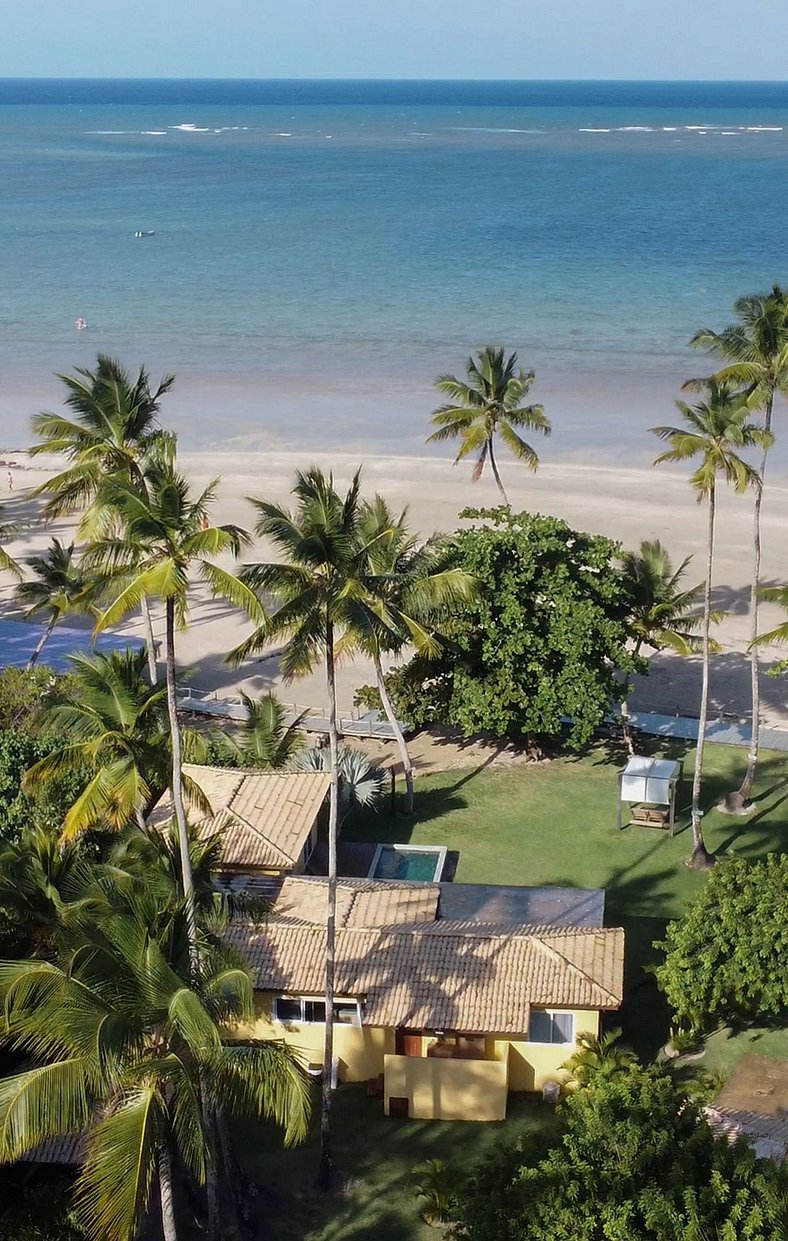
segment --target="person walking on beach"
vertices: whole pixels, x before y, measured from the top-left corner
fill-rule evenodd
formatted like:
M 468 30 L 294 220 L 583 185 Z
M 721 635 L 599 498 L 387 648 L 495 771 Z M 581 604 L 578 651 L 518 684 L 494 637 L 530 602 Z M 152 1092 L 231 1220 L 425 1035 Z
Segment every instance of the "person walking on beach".
M 9 493 L 13 493 L 14 487 L 14 479 L 12 471 L 9 468 L 7 475 L 8 485 L 8 489 Z

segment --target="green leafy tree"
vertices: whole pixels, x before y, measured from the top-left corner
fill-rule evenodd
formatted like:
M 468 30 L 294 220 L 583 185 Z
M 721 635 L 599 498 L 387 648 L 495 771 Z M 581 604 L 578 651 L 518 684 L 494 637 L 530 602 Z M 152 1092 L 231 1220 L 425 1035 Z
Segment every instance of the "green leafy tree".
M 684 422 L 679 426 L 660 426 L 651 429 L 670 448 L 657 457 L 655 464 L 698 461 L 690 480 L 699 503 L 707 502 L 706 572 L 704 587 L 702 639 L 702 685 L 692 797 L 693 850 L 686 863 L 693 868 L 704 869 L 714 865 L 714 858 L 705 848 L 701 826 L 702 813 L 700 805 L 706 727 L 708 718 L 710 633 L 712 618 L 711 598 L 715 541 L 717 485 L 720 478 L 740 493 L 760 485 L 759 474 L 739 453 L 755 446 L 767 447 L 772 435 L 752 423 L 747 394 L 712 377 L 705 380 L 690 381 L 687 387 L 704 393 L 705 399 L 692 406 L 683 401 L 675 402 Z
M 247 715 L 235 733 L 219 731 L 212 735 L 211 758 L 219 764 L 241 768 L 262 769 L 281 769 L 290 765 L 306 747 L 307 741 L 300 727 L 306 713 L 302 712 L 291 724 L 287 723 L 288 710 L 274 692 L 266 693 L 255 699 L 242 692 L 241 697 Z
M 376 579 L 374 589 L 377 613 L 385 622 L 385 629 L 367 626 L 356 634 L 358 647 L 372 660 L 382 707 L 395 735 L 406 783 L 405 814 L 412 814 L 414 806 L 413 767 L 404 733 L 387 688 L 382 665 L 382 655 L 398 656 L 410 645 L 426 659 L 435 658 L 443 648 L 436 626 L 449 617 L 455 607 L 472 599 L 476 586 L 474 579 L 456 563 L 456 551 L 447 541 L 436 537 L 423 544 L 407 525 L 407 509 L 395 517 L 383 497 L 376 495 L 373 501 L 362 506 L 362 537 L 370 550 L 370 568 Z M 385 649 L 381 647 L 381 632 L 386 641 Z
M 66 699 L 69 685 L 69 674 L 58 674 L 50 668 L 39 666 L 32 669 L 10 666 L 0 669 L 0 729 L 11 729 L 20 730 L 32 736 L 36 735 L 43 709 Z
M 665 941 L 659 945 L 666 957 L 656 970 L 657 981 L 680 1024 L 700 1031 L 716 1020 L 733 1021 L 780 1015 L 788 1008 L 788 972 L 785 968 L 786 940 L 784 911 L 788 903 L 788 855 L 778 855 L 752 863 L 740 858 L 727 858 L 719 863 L 682 918 L 668 924 Z
M 62 773 L 61 778 L 42 784 L 24 785 L 25 773 L 32 764 L 45 758 L 52 748 L 50 740 L 16 728 L 0 730 L 0 842 L 17 840 L 21 831 L 30 826 L 58 829 L 68 807 L 75 797 L 79 778 L 77 774 Z
M 517 369 L 517 353 L 505 357 L 505 349 L 488 346 L 466 361 L 467 380 L 461 380 L 452 375 L 442 375 L 434 386 L 451 399 L 432 413 L 432 424 L 437 428 L 428 438 L 427 442 L 460 441 L 455 464 L 469 456 L 476 456 L 472 477 L 474 481 L 480 479 L 488 460 L 504 504 L 509 503 L 500 475 L 495 455 L 495 442 L 498 435 L 515 457 L 533 471 L 538 468 L 539 459 L 535 451 L 518 433 L 523 429 L 549 435 L 552 426 L 541 405 L 523 405 L 535 379 L 534 372 Z
M 757 1160 L 748 1145 L 715 1138 L 696 1105 L 668 1075 L 650 1067 L 617 1074 L 571 1094 L 559 1110 L 560 1124 L 557 1144 L 545 1153 L 544 1142 L 528 1135 L 515 1145 L 492 1151 L 451 1207 L 458 1238 L 476 1241 L 607 1241 L 781 1241 L 784 1236 L 786 1176 L 774 1163 Z
M 313 468 L 297 474 L 293 492 L 296 503 L 294 511 L 261 499 L 252 500 L 258 514 L 256 533 L 270 541 L 281 559 L 247 565 L 240 574 L 244 584 L 263 600 L 273 600 L 273 610 L 230 657 L 235 662 L 264 649 L 275 639 L 284 640 L 279 667 L 287 680 L 309 673 L 320 662 L 326 669 L 331 780 L 329 805 L 326 955 L 326 1012 L 333 1012 L 335 961 L 336 898 L 339 789 L 337 702 L 335 672 L 336 659 L 343 649 L 356 648 L 358 632 L 373 633 L 383 649 L 392 634 L 379 614 L 374 595 L 375 579 L 370 570 L 370 549 L 363 535 L 359 470 L 344 497 L 337 490 L 332 476 Z M 322 1086 L 319 1182 L 327 1188 L 333 1180 L 330 1134 L 332 1094 L 333 1024 L 326 1021 Z
M 702 598 L 703 583 L 687 588 L 683 583 L 691 557 L 686 557 L 676 569 L 667 550 L 659 540 L 642 540 L 637 552 L 625 552 L 620 561 L 630 599 L 630 622 L 634 639 L 634 653 L 639 656 L 644 646 L 656 651 L 669 650 L 684 657 L 702 651 L 702 639 L 699 634 L 702 624 L 702 616 L 697 610 Z M 633 752 L 628 724 L 627 701 L 622 702 L 622 715 L 628 749 Z M 722 619 L 722 613 L 713 611 L 711 617 L 713 624 Z M 719 649 L 717 643 L 710 640 L 710 650 Z
M 95 370 L 80 368 L 72 375 L 59 375 L 67 391 L 65 402 L 72 417 L 45 411 L 33 417 L 32 427 L 39 440 L 29 451 L 32 456 L 51 452 L 68 458 L 68 467 L 44 482 L 33 494 L 48 496 L 42 513 L 47 520 L 86 509 L 81 525 L 81 533 L 89 537 L 101 526 L 101 506 L 95 503 L 100 491 L 106 488 L 108 478 L 118 478 L 144 490 L 143 473 L 148 460 L 169 457 L 174 450 L 175 437 L 159 425 L 160 399 L 173 387 L 175 377 L 167 374 L 155 388 L 143 367 L 133 377 L 118 360 L 99 353 Z M 145 625 L 150 683 L 157 681 L 155 644 L 150 609 L 144 598 L 141 603 Z
M 417 1180 L 415 1192 L 422 1205 L 422 1216 L 429 1225 L 440 1225 L 448 1221 L 454 1187 L 454 1178 L 448 1164 L 443 1159 L 433 1158 L 413 1168 L 411 1173 Z
M 717 375 L 718 380 L 743 385 L 748 389 L 750 408 L 763 410 L 763 429 L 770 434 L 776 397 L 788 395 L 788 290 L 775 284 L 769 292 L 741 298 L 733 306 L 738 321 L 718 332 L 705 328 L 698 332 L 690 343 L 713 352 L 726 363 Z M 758 485 L 754 488 L 753 559 L 750 608 L 752 641 L 750 647 L 752 707 L 752 732 L 746 772 L 740 788 L 726 798 L 721 808 L 731 813 L 748 813 L 759 752 L 760 714 L 759 647 L 758 643 L 761 558 L 761 515 L 765 475 L 771 439 L 763 442 Z
M 565 737 L 571 748 L 582 748 L 611 709 L 620 701 L 621 687 L 615 669 L 628 673 L 641 666 L 629 647 L 628 598 L 617 562 L 618 546 L 608 538 L 576 532 L 559 519 L 499 510 L 465 510 L 460 516 L 477 522 L 452 536 L 458 564 L 477 584 L 474 598 L 456 608 L 442 629 L 445 649 L 430 661 L 418 655 L 386 681 L 401 717 L 416 725 L 458 725 L 467 736 L 486 731 L 496 736 L 542 740 Z
M 236 554 L 250 542 L 247 532 L 232 524 L 210 525 L 210 514 L 219 480 L 215 480 L 194 497 L 185 478 L 178 473 L 172 460 L 152 462 L 145 471 L 144 488 L 119 476 L 110 480 L 100 498 L 102 511 L 113 514 L 110 532 L 92 542 L 85 550 L 85 563 L 100 573 L 104 589 L 111 600 L 97 620 L 98 632 L 116 623 L 140 606 L 142 599 L 161 600 L 165 613 L 165 663 L 172 801 L 181 844 L 184 888 L 188 899 L 193 892 L 183 794 L 183 744 L 177 710 L 176 633 L 186 627 L 189 612 L 190 594 L 195 575 L 205 582 L 216 597 L 222 597 L 259 619 L 263 612 L 254 594 L 230 572 L 215 564 L 213 557 L 229 552 Z
M 284 1129 L 286 1142 L 301 1140 L 307 1131 L 308 1083 L 294 1058 L 282 1044 L 229 1044 L 222 1038 L 226 1022 L 248 1019 L 252 1010 L 252 980 L 242 963 L 202 940 L 197 975 L 169 960 L 155 934 L 159 912 L 155 883 L 145 892 L 141 884 L 122 908 L 72 921 L 62 936 L 57 959 L 0 962 L 0 995 L 5 1006 L 6 1036 L 11 1047 L 33 1055 L 35 1064 L 0 1081 L 0 1160 L 14 1162 L 40 1142 L 66 1134 L 84 1133 L 86 1150 L 76 1187 L 77 1208 L 88 1237 L 100 1241 L 133 1241 L 157 1190 L 165 1241 L 177 1238 L 173 1154 L 195 1183 L 204 1186 L 213 1156 L 205 1121 L 205 1105 L 223 1106 L 236 1116 L 267 1116 Z
M 27 618 L 44 613 L 49 617 L 41 637 L 29 659 L 28 668 L 34 667 L 57 624 L 69 613 L 90 612 L 90 606 L 86 600 L 88 583 L 75 557 L 74 542 L 66 545 L 54 537 L 44 554 L 30 557 L 24 562 L 33 575 L 19 582 L 14 591 L 15 600 L 23 606 Z

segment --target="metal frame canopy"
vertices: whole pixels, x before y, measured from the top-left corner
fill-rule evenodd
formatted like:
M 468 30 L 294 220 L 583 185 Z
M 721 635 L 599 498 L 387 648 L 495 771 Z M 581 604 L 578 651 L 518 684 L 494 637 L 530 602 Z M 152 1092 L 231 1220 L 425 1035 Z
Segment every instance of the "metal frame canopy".
M 629 760 L 625 769 L 619 773 L 619 787 L 617 827 L 622 829 L 622 807 L 624 803 L 651 806 L 667 806 L 669 810 L 668 824 L 671 837 L 674 831 L 676 790 L 681 765 L 676 761 L 633 755 Z

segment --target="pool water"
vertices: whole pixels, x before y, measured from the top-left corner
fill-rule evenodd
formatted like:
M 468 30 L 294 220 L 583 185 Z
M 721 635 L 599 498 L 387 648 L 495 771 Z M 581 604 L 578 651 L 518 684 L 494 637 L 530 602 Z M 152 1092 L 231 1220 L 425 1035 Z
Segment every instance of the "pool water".
M 443 868 L 445 850 L 438 848 L 411 849 L 389 845 L 381 845 L 379 849 L 370 874 L 371 878 L 391 880 L 402 880 L 422 882 L 434 882 L 438 879 Z

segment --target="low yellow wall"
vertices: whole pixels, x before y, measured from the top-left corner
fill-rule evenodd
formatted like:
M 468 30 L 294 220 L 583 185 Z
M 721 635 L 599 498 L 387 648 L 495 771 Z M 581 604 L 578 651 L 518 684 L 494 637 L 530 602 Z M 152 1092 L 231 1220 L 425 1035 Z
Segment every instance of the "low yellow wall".
M 509 1089 L 515 1092 L 529 1092 L 540 1091 L 547 1080 L 564 1080 L 568 1075 L 559 1068 L 573 1053 L 574 1045 L 558 1045 L 536 1044 L 507 1035 L 492 1035 L 488 1041 L 488 1053 L 499 1059 L 508 1059 Z M 595 1011 L 576 1010 L 574 1014 L 576 1036 L 582 1033 L 597 1035 L 599 1028 L 599 1014 Z
M 357 1027 L 334 1024 L 334 1055 L 339 1059 L 339 1080 L 344 1083 L 365 1081 L 382 1073 L 385 1053 L 394 1050 L 395 1032 L 375 1027 Z M 272 998 L 258 993 L 255 998 L 256 1018 L 253 1023 L 236 1028 L 237 1036 L 246 1039 L 281 1040 L 293 1049 L 305 1065 L 323 1063 L 324 1029 L 323 1024 L 281 1024 L 272 1020 Z
M 478 1060 L 427 1058 L 392 1055 L 385 1055 L 384 1106 L 388 1115 L 391 1098 L 407 1098 L 409 1102 L 409 1117 L 417 1119 L 495 1121 L 505 1119 L 508 1093 L 506 1060 Z

